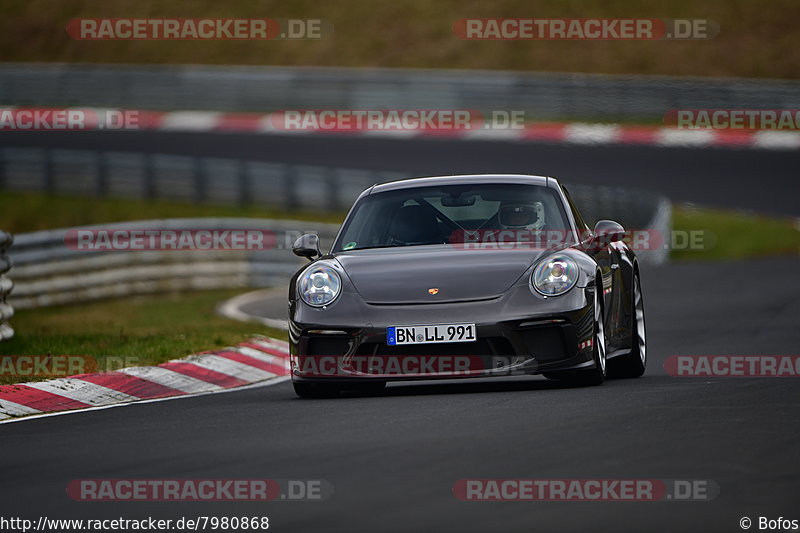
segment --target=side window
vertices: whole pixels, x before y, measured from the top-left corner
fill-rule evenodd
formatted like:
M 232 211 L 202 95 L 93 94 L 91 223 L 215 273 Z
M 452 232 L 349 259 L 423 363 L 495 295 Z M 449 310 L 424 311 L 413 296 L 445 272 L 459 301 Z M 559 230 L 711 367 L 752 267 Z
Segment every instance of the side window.
M 591 232 L 590 228 L 586 224 L 583 218 L 578 210 L 575 206 L 573 201 L 566 187 L 562 185 L 561 187 L 564 193 L 575 220 L 578 231 L 585 234 Z

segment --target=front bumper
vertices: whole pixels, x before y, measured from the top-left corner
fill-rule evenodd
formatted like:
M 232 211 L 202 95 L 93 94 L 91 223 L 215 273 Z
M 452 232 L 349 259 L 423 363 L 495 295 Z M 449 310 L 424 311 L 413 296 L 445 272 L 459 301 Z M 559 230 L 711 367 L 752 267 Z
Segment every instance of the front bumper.
M 300 381 L 317 381 L 408 380 L 502 376 L 570 370 L 594 366 L 591 342 L 593 331 L 593 287 L 575 287 L 565 295 L 547 298 L 531 292 L 526 284 L 520 284 L 498 297 L 481 301 L 403 305 L 376 305 L 364 303 L 357 294 L 344 294 L 326 309 L 312 308 L 301 302 L 290 302 L 289 325 L 292 380 Z M 388 326 L 475 323 L 477 338 L 476 342 L 389 346 L 386 342 L 386 330 Z

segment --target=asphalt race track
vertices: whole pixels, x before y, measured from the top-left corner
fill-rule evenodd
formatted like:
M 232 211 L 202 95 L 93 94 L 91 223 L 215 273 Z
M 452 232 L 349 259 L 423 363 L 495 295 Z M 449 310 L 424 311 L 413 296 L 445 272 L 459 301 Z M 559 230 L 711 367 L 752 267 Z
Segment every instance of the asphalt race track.
M 798 354 L 800 303 L 797 258 L 720 263 L 689 262 L 645 269 L 643 282 L 648 322 L 648 372 L 642 379 L 609 381 L 601 387 L 568 389 L 539 378 L 473 382 L 392 385 L 384 396 L 315 400 L 297 400 L 287 382 L 270 387 L 0 425 L 0 516 L 89 518 L 269 515 L 272 531 L 739 531 L 740 517 L 798 518 L 800 380 L 789 378 L 678 378 L 668 376 L 661 365 L 668 355 L 735 354 Z M 69 480 L 88 478 L 322 478 L 334 484 L 336 494 L 326 501 L 253 503 L 74 502 L 64 492 Z M 710 479 L 720 486 L 720 496 L 708 502 L 463 502 L 452 496 L 453 483 L 461 478 L 585 478 Z
M 10 147 L 43 147 L 124 151 L 248 159 L 284 163 L 333 166 L 348 168 L 407 172 L 417 175 L 464 173 L 519 173 L 553 175 L 568 183 L 627 186 L 662 192 L 677 202 L 689 201 L 704 205 L 739 208 L 781 215 L 800 216 L 800 205 L 796 197 L 798 172 L 800 168 L 800 151 L 714 148 L 672 148 L 626 145 L 572 145 L 525 142 L 469 141 L 423 138 L 403 140 L 345 135 L 261 135 L 230 133 L 194 133 L 155 131 L 138 132 L 86 132 L 70 134 L 59 132 L 4 132 L 2 145 Z
M 483 381 L 394 384 L 381 396 L 305 401 L 296 398 L 289 383 L 222 394 L 139 405 L 0 425 L 0 517 L 119 518 L 268 515 L 272 531 L 740 531 L 739 518 L 764 516 L 800 519 L 797 503 L 800 496 L 800 380 L 789 378 L 678 378 L 667 375 L 662 365 L 669 355 L 800 355 L 798 258 L 769 258 L 736 262 L 682 262 L 643 270 L 648 330 L 648 371 L 642 379 L 610 381 L 598 388 L 565 388 L 539 377 Z M 785 151 L 568 145 L 432 139 L 397 140 L 339 136 L 266 136 L 226 133 L 121 132 L 72 134 L 20 132 L 4 134 L 4 146 L 29 146 L 187 154 L 430 174 L 469 172 L 519 172 L 557 175 L 567 182 L 638 187 L 666 193 L 671 199 L 793 216 L 800 215 L 795 193 L 800 152 Z M 333 498 L 324 501 L 255 503 L 75 502 L 65 494 L 69 480 L 86 478 L 189 479 L 325 479 L 335 486 Z M 463 502 L 452 496 L 453 483 L 463 478 L 608 479 L 712 479 L 720 488 L 719 496 L 708 502 Z M 286 306 L 283 294 L 250 309 L 278 319 Z

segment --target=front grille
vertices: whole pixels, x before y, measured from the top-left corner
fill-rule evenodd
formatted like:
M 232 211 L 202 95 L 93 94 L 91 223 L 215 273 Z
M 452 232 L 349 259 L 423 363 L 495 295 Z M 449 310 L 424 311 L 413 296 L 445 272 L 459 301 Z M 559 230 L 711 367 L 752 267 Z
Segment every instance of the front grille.
M 527 349 L 528 353 L 535 357 L 539 362 L 546 362 L 560 360 L 567 357 L 564 330 L 563 326 L 551 326 L 549 327 L 537 327 L 525 330 L 519 332 Z
M 502 337 L 486 337 L 478 339 L 474 342 L 424 344 L 391 346 L 384 343 L 363 343 L 357 350 L 357 355 L 406 356 L 423 356 L 432 355 L 455 356 L 476 356 L 483 357 L 500 355 L 505 356 L 513 355 L 513 349 L 509 341 Z
M 479 373 L 504 367 L 516 362 L 510 342 L 502 337 L 484 337 L 473 342 L 424 344 L 392 346 L 381 343 L 365 343 L 359 346 L 353 359 L 361 365 L 361 369 L 367 373 L 398 375 L 408 374 L 423 375 L 432 375 Z
M 347 352 L 352 338 L 343 336 L 312 336 L 307 338 L 307 346 L 304 355 L 344 356 Z

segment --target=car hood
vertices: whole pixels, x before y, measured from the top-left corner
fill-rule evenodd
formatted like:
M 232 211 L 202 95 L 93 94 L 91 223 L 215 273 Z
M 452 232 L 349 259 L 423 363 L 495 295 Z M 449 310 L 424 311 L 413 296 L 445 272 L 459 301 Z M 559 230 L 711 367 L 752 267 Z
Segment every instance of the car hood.
M 544 252 L 540 250 L 521 249 L 507 250 L 468 250 L 436 245 L 398 248 L 385 248 L 336 253 L 336 259 L 341 265 L 365 302 L 375 304 L 399 304 L 436 303 L 494 298 L 508 290 Z M 439 289 L 431 295 L 431 289 Z

